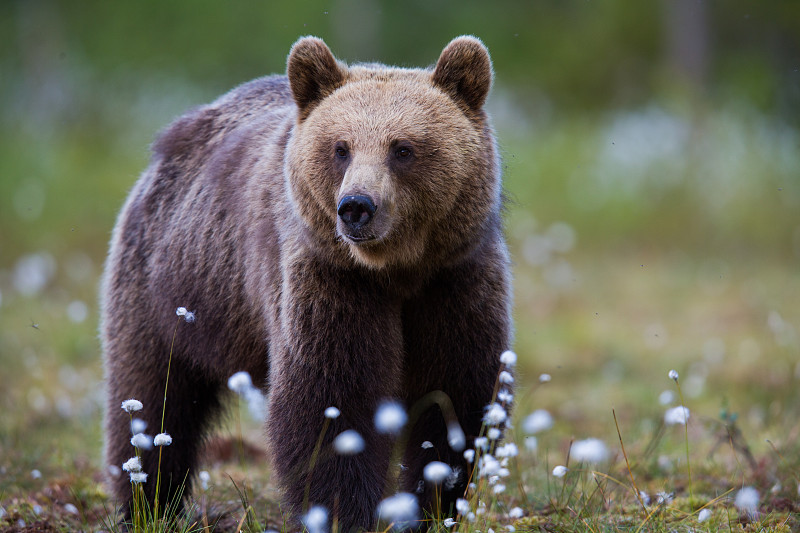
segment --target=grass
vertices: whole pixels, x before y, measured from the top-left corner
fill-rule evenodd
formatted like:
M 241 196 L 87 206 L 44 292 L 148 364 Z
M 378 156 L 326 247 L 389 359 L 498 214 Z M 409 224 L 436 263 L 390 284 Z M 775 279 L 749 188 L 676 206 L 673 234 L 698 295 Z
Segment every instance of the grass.
M 517 368 L 513 430 L 507 434 L 521 452 L 509 459 L 504 491 L 495 495 L 485 480 L 469 503 L 475 522 L 454 516 L 432 517 L 435 531 L 573 531 L 788 531 L 800 529 L 800 394 L 799 379 L 800 278 L 797 274 L 800 249 L 798 158 L 784 147 L 798 136 L 774 120 L 734 108 L 710 109 L 693 129 L 703 135 L 678 155 L 635 143 L 637 118 L 656 125 L 666 119 L 650 110 L 597 117 L 563 117 L 537 126 L 500 120 L 504 154 L 509 192 L 508 236 L 515 263 L 515 304 Z M 112 504 L 101 481 L 101 365 L 96 333 L 96 286 L 113 217 L 146 158 L 144 146 L 158 124 L 97 123 L 84 129 L 53 129 L 44 142 L 37 132 L 5 130 L 0 145 L 0 193 L 0 367 L 0 531 L 105 530 Z M 242 405 L 233 407 L 230 427 L 222 427 L 206 449 L 203 466 L 211 475 L 207 490 L 197 489 L 185 527 L 218 531 L 285 530 L 268 464 L 262 458 L 263 434 Z M 538 434 L 536 450 L 526 450 L 522 419 L 539 407 L 553 414 L 555 426 Z M 608 459 L 594 465 L 570 459 L 572 443 L 593 436 L 608 446 Z M 666 426 L 661 392 L 672 392 L 671 407 L 683 401 L 691 413 L 688 426 Z M 42 285 L 21 290 L 20 258 L 30 257 L 44 275 Z M 757 517 L 738 510 L 734 503 L 739 490 L 750 485 L 760 494 Z M 667 373 L 672 368 L 679 372 L 682 401 Z M 556 465 L 569 467 L 564 478 L 552 476 Z M 680 110 L 668 110 L 668 120 L 684 121 Z M 38 215 L 25 209 L 36 207 L 41 190 L 45 196 Z M 632 162 L 623 156 L 628 152 L 649 156 Z M 705 508 L 711 515 L 701 523 L 697 516 Z M 658 504 L 658 493 L 673 495 Z

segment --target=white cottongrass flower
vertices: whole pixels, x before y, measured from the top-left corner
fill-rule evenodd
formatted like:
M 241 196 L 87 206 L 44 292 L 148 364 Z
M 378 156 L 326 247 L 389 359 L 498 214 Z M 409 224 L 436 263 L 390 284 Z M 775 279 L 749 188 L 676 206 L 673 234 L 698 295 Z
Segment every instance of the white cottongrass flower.
M 475 455 L 475 450 L 473 449 L 468 449 L 463 451 L 463 456 L 468 463 L 472 463 L 474 461 Z
M 650 496 L 644 491 L 639 490 L 639 496 L 643 504 L 646 506 L 650 504 Z
M 122 469 L 118 466 L 113 464 L 107 466 L 107 471 L 111 476 L 115 478 L 119 477 L 122 473 Z
M 712 514 L 710 510 L 706 508 L 707 509 L 702 509 L 698 514 L 697 518 L 699 523 L 700 523 L 704 522 L 710 518 Z
M 505 491 L 506 487 L 503 483 L 499 483 L 495 485 L 494 484 L 493 491 L 495 494 L 499 494 Z
M 487 436 L 491 442 L 492 441 L 498 440 L 501 436 L 501 431 L 497 428 L 492 427 L 494 428 L 490 428 L 487 432 Z
M 493 403 L 487 406 L 486 412 L 484 416 L 484 420 L 486 424 L 493 426 L 499 425 L 506 421 L 508 417 L 507 413 L 503 406 L 497 403 Z
M 513 351 L 507 350 L 502 353 L 500 357 L 500 361 L 508 367 L 512 367 L 516 364 L 517 360 L 517 355 Z
M 413 494 L 402 492 L 381 501 L 377 509 L 378 518 L 383 521 L 393 523 L 395 529 L 401 529 L 418 519 L 418 506 L 417 499 Z
M 495 455 L 500 458 L 505 457 L 515 457 L 520 453 L 516 444 L 512 442 L 508 442 L 503 445 L 498 447 L 495 451 Z
M 511 525 L 508 525 L 504 528 L 510 533 L 514 533 L 516 530 L 515 526 Z
M 142 467 L 140 459 L 138 456 L 134 456 L 127 461 L 122 465 L 122 470 L 129 472 L 137 472 L 141 471 Z
M 375 426 L 379 433 L 383 434 L 398 435 L 407 421 L 407 415 L 405 410 L 402 405 L 394 401 L 385 401 L 379 407 L 376 412 L 374 421 Z
M 431 483 L 438 484 L 442 482 L 450 476 L 452 472 L 452 468 L 446 463 L 439 461 L 432 461 L 425 466 L 423 470 L 423 476 L 425 480 Z
M 354 455 L 359 453 L 364 450 L 365 444 L 364 440 L 360 434 L 356 430 L 348 429 L 337 435 L 333 442 L 333 446 L 337 453 L 344 455 Z
M 40 516 L 43 511 L 43 507 L 42 509 L 41 505 L 35 504 L 32 508 L 33 512 L 38 516 L 39 514 Z
M 549 412 L 543 409 L 537 409 L 523 420 L 522 427 L 526 434 L 534 434 L 549 429 L 553 426 L 553 418 Z
M 7 511 L 1 505 L 0 507 L 0 519 L 2 519 L 7 515 Z
M 422 442 L 421 444 L 421 448 L 424 449 L 430 449 L 434 447 L 434 446 L 431 442 L 426 440 L 427 441 Z
M 153 444 L 153 439 L 151 436 L 141 433 L 136 433 L 131 439 L 131 445 L 137 448 L 147 450 L 151 449 Z
M 456 511 L 461 515 L 467 515 L 470 511 L 470 505 L 467 499 L 461 498 L 457 498 L 455 505 Z
M 325 419 L 326 418 L 331 419 L 335 419 L 339 417 L 341 413 L 339 409 L 333 406 L 329 406 L 331 407 L 326 408 L 324 412 Z
M 660 491 L 656 493 L 656 503 L 659 505 L 664 504 L 662 505 L 667 505 L 673 502 L 674 497 L 674 493 L 664 491 Z
M 675 398 L 675 394 L 669 390 L 664 390 L 659 396 L 659 403 L 662 405 L 668 405 L 673 402 Z
M 444 527 L 449 528 L 455 525 L 456 523 L 456 521 L 452 518 L 445 518 L 443 522 Z
M 511 403 L 513 400 L 513 394 L 507 390 L 503 389 L 504 390 L 499 391 L 497 395 L 497 399 L 501 402 L 506 403 Z
M 566 466 L 561 465 L 557 465 L 559 466 L 554 467 L 552 471 L 552 475 L 559 478 L 564 477 L 568 470 Z
M 147 426 L 147 422 L 139 418 L 135 418 L 131 420 L 131 433 L 134 434 L 138 433 L 142 433 L 146 430 Z
M 79 514 L 79 510 L 78 509 L 75 505 L 71 503 L 68 503 L 64 505 L 64 511 L 71 514 L 77 515 Z
M 527 436 L 529 437 L 525 437 L 525 447 L 528 451 L 535 452 L 538 448 L 538 439 L 534 436 Z
M 734 504 L 739 511 L 746 513 L 749 517 L 757 516 L 760 496 L 758 492 L 754 487 L 746 486 L 737 492 L 734 502 Z
M 590 439 L 580 440 L 574 442 L 570 452 L 570 456 L 579 462 L 594 463 L 599 463 L 604 461 L 608 458 L 609 452 L 604 442 L 595 438 L 588 438 Z
M 521 518 L 524 514 L 524 512 L 522 508 L 518 507 L 513 507 L 508 513 L 509 518 L 516 519 L 517 519 Z
M 206 471 L 204 470 L 199 472 L 198 477 L 201 482 L 201 486 L 203 491 L 207 491 L 209 486 L 210 476 L 210 474 Z
M 183 317 L 186 322 L 190 323 L 194 322 L 196 317 L 194 312 L 188 311 L 186 307 L 178 307 L 176 310 L 176 315 Z
M 481 456 L 478 462 L 478 468 L 479 476 L 484 477 L 490 477 L 498 474 L 502 467 L 501 463 L 494 457 L 488 453 L 482 456 Z
M 188 311 L 187 312 L 187 308 L 183 307 L 178 307 L 176 310 L 176 315 L 179 316 L 185 316 Z
M 474 441 L 474 445 L 476 449 L 479 449 L 484 451 L 488 450 L 489 446 L 489 439 L 486 437 L 477 437 Z
M 666 425 L 686 424 L 690 416 L 690 412 L 688 408 L 681 406 L 677 406 L 666 410 L 664 417 L 664 421 Z
M 134 399 L 129 399 L 122 402 L 121 407 L 124 410 L 129 413 L 136 412 L 134 411 L 139 411 L 143 408 L 143 404 L 139 401 Z
M 310 508 L 306 514 L 302 516 L 301 521 L 309 533 L 325 533 L 328 519 L 328 512 L 326 508 L 322 506 L 317 505 Z
M 668 374 L 669 379 L 671 379 L 677 382 L 679 377 L 679 375 L 677 371 L 673 369 L 669 371 Z
M 156 446 L 169 446 L 172 442 L 172 438 L 169 434 L 165 433 L 158 433 L 154 438 L 152 443 Z
M 139 472 L 131 472 L 130 475 L 130 479 L 131 483 L 145 483 L 147 480 L 148 475 L 147 473 Z
M 547 383 L 551 381 L 551 375 L 546 373 L 542 373 L 539 377 L 539 382 L 542 383 Z
M 464 449 L 466 445 L 466 437 L 463 430 L 458 422 L 452 422 L 447 424 L 448 445 L 455 451 L 460 451 Z
M 477 518 L 475 513 L 473 512 L 469 512 L 467 515 L 467 519 L 470 523 L 474 523 L 475 522 Z
M 506 384 L 510 384 L 514 382 L 514 378 L 512 374 L 510 372 L 503 370 L 505 371 L 501 371 L 498 378 L 500 383 Z
M 239 371 L 230 376 L 227 384 L 229 389 L 243 397 L 249 389 L 253 388 L 253 385 L 251 377 L 249 373 L 245 371 Z
M 37 469 L 33 469 L 30 473 L 31 477 L 34 479 L 41 479 L 42 475 L 41 471 Z

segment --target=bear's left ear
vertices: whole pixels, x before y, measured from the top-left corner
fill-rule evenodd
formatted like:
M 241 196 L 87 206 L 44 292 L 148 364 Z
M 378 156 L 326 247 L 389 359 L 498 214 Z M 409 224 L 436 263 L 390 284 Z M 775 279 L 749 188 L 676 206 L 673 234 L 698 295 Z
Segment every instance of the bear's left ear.
M 291 90 L 295 101 L 298 106 L 301 120 L 305 119 L 316 104 L 327 96 L 344 83 L 347 71 L 345 66 L 339 63 L 326 45 L 321 39 L 314 37 L 303 37 L 294 44 L 290 52 L 287 63 L 287 73 Z
M 462 102 L 471 110 L 478 110 L 483 106 L 490 90 L 493 76 L 491 60 L 487 49 L 480 40 L 472 36 L 463 36 L 453 39 L 443 50 L 436 64 L 432 77 L 432 81 L 458 102 Z

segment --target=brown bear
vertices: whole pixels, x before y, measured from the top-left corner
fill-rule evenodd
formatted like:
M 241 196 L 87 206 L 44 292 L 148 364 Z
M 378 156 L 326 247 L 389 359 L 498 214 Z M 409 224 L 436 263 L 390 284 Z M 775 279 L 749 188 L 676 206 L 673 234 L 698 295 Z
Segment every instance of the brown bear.
M 449 43 L 432 69 L 404 69 L 375 64 L 348 65 L 336 59 L 322 40 L 308 36 L 295 42 L 288 57 L 287 75 L 258 78 L 179 118 L 155 140 L 151 164 L 131 191 L 114 230 L 102 288 L 102 334 L 107 382 L 106 461 L 119 466 L 132 456 L 130 422 L 119 404 L 130 397 L 144 402 L 145 409 L 136 414 L 148 423 L 150 434 L 160 430 L 168 363 L 170 367 L 163 428 L 174 440 L 160 456 L 160 508 L 193 479 L 204 436 L 221 407 L 228 376 L 246 370 L 270 397 L 267 433 L 272 466 L 283 494 L 285 511 L 297 518 L 307 505 L 324 505 L 342 532 L 375 526 L 377 503 L 396 489 L 388 485 L 394 439 L 373 427 L 376 407 L 391 398 L 412 409 L 431 391 L 445 392 L 470 445 L 481 432 L 485 406 L 492 401 L 502 352 L 511 346 L 510 264 L 502 229 L 501 167 L 493 131 L 483 107 L 494 76 L 488 51 L 478 39 L 464 35 Z M 425 404 L 405 429 L 399 489 L 417 494 L 422 509 L 448 509 L 468 484 L 468 463 L 448 442 L 445 417 L 438 404 Z M 310 469 L 311 457 L 331 405 L 342 411 L 325 433 L 324 450 L 341 431 L 354 428 L 364 439 L 364 450 L 354 455 L 321 454 Z M 455 476 L 438 491 L 422 481 L 424 465 L 435 459 L 453 465 Z M 159 456 L 156 450 L 142 452 L 145 494 L 153 502 Z M 124 474 L 112 480 L 115 496 L 130 516 L 131 482 Z M 178 305 L 196 312 L 194 323 L 176 322 Z

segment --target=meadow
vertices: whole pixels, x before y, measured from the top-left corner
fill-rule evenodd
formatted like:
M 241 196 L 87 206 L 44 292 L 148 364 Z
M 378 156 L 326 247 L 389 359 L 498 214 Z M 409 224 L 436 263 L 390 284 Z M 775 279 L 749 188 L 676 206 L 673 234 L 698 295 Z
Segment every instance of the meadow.
M 504 472 L 479 477 L 463 511 L 429 517 L 432 529 L 466 532 L 559 531 L 800 531 L 800 238 L 800 133 L 794 120 L 732 91 L 712 99 L 693 96 L 673 86 L 628 104 L 589 110 L 546 107 L 506 81 L 498 65 L 498 80 L 489 102 L 503 155 L 507 196 L 507 235 L 514 263 L 516 354 L 513 408 L 505 441 L 517 447 L 490 445 Z M 116 531 L 102 464 L 102 362 L 97 334 L 99 278 L 114 217 L 148 158 L 148 145 L 156 132 L 188 107 L 208 101 L 229 87 L 218 79 L 203 83 L 194 78 L 95 66 L 55 55 L 47 68 L 2 84 L 3 110 L 0 134 L 0 531 Z M 263 451 L 264 433 L 243 402 L 231 393 L 229 413 L 205 449 L 203 467 L 209 476 L 195 492 L 184 530 L 243 531 L 284 530 L 278 500 Z M 689 411 L 687 424 L 674 414 L 681 404 Z M 279 71 L 285 46 L 270 59 Z

